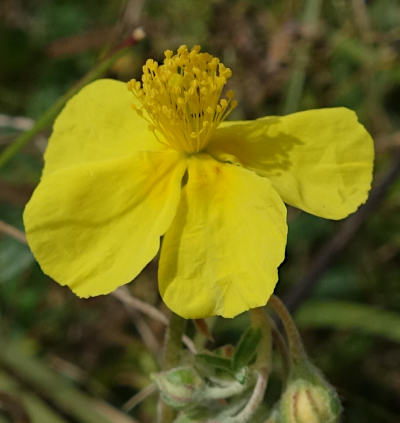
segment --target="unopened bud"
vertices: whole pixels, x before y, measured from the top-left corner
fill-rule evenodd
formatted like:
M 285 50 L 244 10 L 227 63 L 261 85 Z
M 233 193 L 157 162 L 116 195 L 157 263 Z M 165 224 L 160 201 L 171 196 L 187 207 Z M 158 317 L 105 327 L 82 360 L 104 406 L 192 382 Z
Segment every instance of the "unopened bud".
M 338 422 L 341 406 L 337 395 L 333 388 L 326 384 L 322 383 L 314 383 L 306 379 L 299 379 L 289 382 L 288 386 L 281 399 L 280 405 L 281 423 L 334 423 Z
M 178 368 L 175 368 L 168 371 L 155 374 L 152 375 L 152 379 L 155 381 L 161 393 L 162 398 L 167 404 L 176 409 L 181 409 L 191 403 L 193 396 L 203 385 L 203 381 L 194 370 L 188 367 L 182 367 Z

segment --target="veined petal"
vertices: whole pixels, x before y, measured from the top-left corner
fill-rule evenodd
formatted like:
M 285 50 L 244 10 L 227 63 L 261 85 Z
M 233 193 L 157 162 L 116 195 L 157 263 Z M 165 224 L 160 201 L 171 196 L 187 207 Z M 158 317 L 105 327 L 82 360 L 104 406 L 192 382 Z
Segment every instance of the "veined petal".
M 272 293 L 278 278 L 277 268 L 284 258 L 287 231 L 286 220 L 286 208 L 268 180 L 240 167 L 219 162 L 207 155 L 197 155 L 190 158 L 188 169 L 188 181 L 182 192 L 182 196 L 177 213 L 171 227 L 165 234 L 162 246 L 159 267 L 159 289 L 165 303 L 176 313 L 186 318 L 198 318 L 216 315 L 231 317 L 251 308 L 264 305 Z
M 175 214 L 180 195 L 182 177 L 186 168 L 186 161 L 178 152 L 165 152 L 139 153 L 133 157 L 98 163 L 91 163 L 67 168 L 44 176 L 27 205 L 24 214 L 24 221 L 28 242 L 34 255 L 45 273 L 62 285 L 68 285 L 78 296 L 85 297 L 108 293 L 133 279 L 156 254 L 159 248 L 160 237 L 168 229 Z
M 268 117 L 252 121 L 228 122 L 218 128 L 208 148 L 210 154 L 222 160 L 236 160 L 246 167 L 255 171 L 259 174 L 268 177 L 285 202 L 308 212 L 325 218 L 340 219 L 355 211 L 366 200 L 371 184 L 374 152 L 372 139 L 366 130 L 358 121 L 355 113 L 345 108 L 331 108 L 301 112 L 281 117 Z
M 157 141 L 154 135 L 148 128 L 148 123 L 132 109 L 133 103 L 136 107 L 139 103 L 132 93 L 128 91 L 126 83 L 109 79 L 100 79 L 84 87 L 80 92 L 70 99 L 56 120 L 54 126 L 45 155 L 45 161 L 44 174 L 49 173 L 67 167 L 83 163 L 101 161 L 117 158 L 127 157 L 139 151 L 158 151 L 166 148 Z

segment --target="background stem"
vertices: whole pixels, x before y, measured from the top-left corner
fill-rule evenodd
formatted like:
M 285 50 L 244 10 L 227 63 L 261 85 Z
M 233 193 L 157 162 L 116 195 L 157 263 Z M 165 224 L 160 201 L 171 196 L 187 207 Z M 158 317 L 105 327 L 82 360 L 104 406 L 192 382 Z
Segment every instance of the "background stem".
M 312 44 L 311 36 L 315 28 L 319 18 L 321 9 L 322 1 L 320 0 L 306 0 L 303 13 L 301 19 L 301 28 L 305 36 L 304 40 L 300 44 L 296 50 L 294 60 L 292 72 L 288 84 L 283 109 L 283 114 L 288 114 L 298 111 L 305 81 L 307 68 L 310 60 L 310 51 Z
M 22 149 L 25 144 L 37 134 L 41 131 L 50 126 L 62 109 L 68 100 L 78 92 L 82 88 L 89 83 L 103 76 L 108 69 L 121 57 L 129 51 L 130 47 L 136 44 L 144 37 L 144 33 L 136 30 L 131 36 L 117 47 L 116 51 L 91 70 L 66 93 L 61 97 L 39 117 L 32 128 L 18 136 L 0 155 L 0 168 L 6 164 L 18 151 Z

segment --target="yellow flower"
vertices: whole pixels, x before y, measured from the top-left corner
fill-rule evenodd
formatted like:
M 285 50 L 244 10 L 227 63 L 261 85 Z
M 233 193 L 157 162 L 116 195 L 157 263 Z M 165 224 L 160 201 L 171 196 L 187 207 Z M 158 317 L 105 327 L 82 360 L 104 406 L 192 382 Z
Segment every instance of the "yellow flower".
M 157 253 L 163 236 L 159 265 L 159 289 L 165 303 L 178 314 L 189 319 L 215 315 L 231 317 L 250 308 L 264 305 L 272 293 L 278 278 L 277 269 L 284 257 L 287 230 L 285 202 L 315 215 L 332 219 L 340 219 L 355 211 L 366 199 L 370 187 L 373 161 L 373 142 L 352 111 L 342 107 L 301 112 L 282 117 L 266 117 L 252 121 L 222 122 L 235 105 L 232 91 L 221 99 L 222 90 L 231 73 L 219 60 L 195 47 L 190 51 L 183 45 L 175 55 L 167 50 L 162 66 L 148 59 L 141 83 L 134 80 L 128 84 L 106 79 L 89 84 L 69 102 L 56 120 L 46 153 L 42 179 L 25 209 L 24 220 L 29 244 L 44 272 L 82 297 L 106 294 L 135 278 Z

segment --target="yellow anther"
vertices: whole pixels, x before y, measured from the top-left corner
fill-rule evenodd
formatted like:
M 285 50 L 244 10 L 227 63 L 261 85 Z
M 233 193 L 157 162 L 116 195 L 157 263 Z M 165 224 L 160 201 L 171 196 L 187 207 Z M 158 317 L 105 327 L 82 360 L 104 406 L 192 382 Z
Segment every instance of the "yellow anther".
M 217 68 L 219 61 L 219 59 L 218 58 L 214 58 L 208 63 L 207 67 L 212 71 L 213 71 Z
M 128 89 L 133 92 L 142 104 L 142 109 L 133 108 L 149 121 L 150 127 L 160 141 L 169 144 L 172 148 L 192 153 L 203 150 L 209 141 L 212 134 L 222 120 L 229 114 L 236 104 L 233 91 L 228 91 L 226 98 L 220 98 L 223 89 L 231 73 L 230 69 L 225 67 L 216 57 L 201 52 L 200 46 L 195 46 L 189 51 L 186 45 L 179 47 L 175 56 L 171 50 L 166 50 L 164 63 L 160 65 L 151 59 L 147 60 L 143 70 L 142 82 L 131 80 L 128 84 Z
M 200 45 L 196 45 L 192 47 L 191 52 L 198 53 L 200 52 L 201 48 L 201 46 Z
M 179 57 L 179 55 L 182 55 L 188 52 L 187 46 L 186 45 L 182 45 L 178 48 L 177 52 Z

